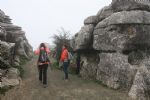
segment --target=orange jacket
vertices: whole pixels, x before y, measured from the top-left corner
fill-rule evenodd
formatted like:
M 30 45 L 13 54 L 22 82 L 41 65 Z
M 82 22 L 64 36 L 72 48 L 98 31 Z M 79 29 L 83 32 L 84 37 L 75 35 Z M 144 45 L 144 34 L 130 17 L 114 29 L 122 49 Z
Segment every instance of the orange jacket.
M 68 60 L 68 50 L 66 48 L 62 50 L 60 61 Z

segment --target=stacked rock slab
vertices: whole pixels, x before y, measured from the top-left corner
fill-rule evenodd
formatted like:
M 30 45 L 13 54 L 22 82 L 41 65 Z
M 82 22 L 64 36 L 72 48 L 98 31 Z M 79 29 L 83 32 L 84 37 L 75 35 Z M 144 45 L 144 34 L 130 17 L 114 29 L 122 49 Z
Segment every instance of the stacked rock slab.
M 20 79 L 19 78 L 19 72 L 14 68 L 11 67 L 16 66 L 20 66 L 22 58 L 23 59 L 28 59 L 32 57 L 32 48 L 28 42 L 27 38 L 26 40 L 25 32 L 23 31 L 22 31 L 21 27 L 16 26 L 11 23 L 11 19 L 7 15 L 6 16 L 4 12 L 0 10 L 0 87 L 8 86 L 9 85 L 13 85 L 13 86 L 18 84 Z M 5 77 L 6 76 L 8 77 Z
M 121 89 L 125 90 L 130 91 L 129 94 L 132 98 L 136 98 L 140 100 L 149 100 L 150 98 L 149 92 L 150 90 L 148 86 L 150 82 L 149 72 L 148 65 L 143 66 L 143 60 L 149 59 L 150 39 L 150 0 L 112 0 L 112 3 L 108 6 L 107 6 L 102 9 L 94 16 L 89 17 L 84 21 L 84 25 L 81 29 L 75 36 L 72 45 L 77 52 L 81 53 L 81 58 L 84 63 L 80 73 L 83 78 L 94 79 L 101 82 L 109 87 L 116 89 Z M 145 79 L 144 74 L 146 77 Z

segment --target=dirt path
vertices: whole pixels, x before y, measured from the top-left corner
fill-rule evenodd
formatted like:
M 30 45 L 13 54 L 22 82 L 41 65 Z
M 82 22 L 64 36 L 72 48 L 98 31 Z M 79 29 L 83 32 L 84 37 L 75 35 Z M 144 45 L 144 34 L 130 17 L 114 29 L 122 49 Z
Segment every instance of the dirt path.
M 56 70 L 50 70 L 50 67 L 48 70 L 48 87 L 44 89 L 38 80 L 38 72 L 36 66 L 36 59 L 34 59 L 27 64 L 26 64 L 24 68 L 25 70 L 25 75 L 22 82 L 21 81 L 21 85 L 9 91 L 2 99 L 3 100 L 129 100 L 129 99 L 125 93 L 118 92 L 107 88 L 100 85 L 96 83 L 90 81 L 86 81 L 79 78 L 77 76 L 69 75 L 70 76 L 70 80 L 69 82 L 65 82 L 63 79 L 63 72 Z

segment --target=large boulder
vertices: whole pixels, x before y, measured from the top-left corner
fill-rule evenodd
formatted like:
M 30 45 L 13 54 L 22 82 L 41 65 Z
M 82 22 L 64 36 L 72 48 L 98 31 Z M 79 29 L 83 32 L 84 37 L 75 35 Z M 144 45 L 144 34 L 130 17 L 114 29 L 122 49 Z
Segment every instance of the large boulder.
M 31 45 L 30 45 L 28 41 L 24 41 L 24 47 L 25 49 L 24 50 L 25 52 L 29 59 L 30 58 L 33 56 L 33 49 Z
M 144 25 L 150 24 L 150 20 L 149 15 L 150 17 L 150 12 L 144 11 L 121 11 L 123 12 L 119 12 L 113 13 L 113 14 L 102 21 L 99 22 L 95 28 L 96 29 L 106 27 L 110 25 L 115 25 L 119 24 L 117 25 L 124 24 L 146 24 Z
M 112 14 L 113 14 L 113 11 L 111 6 L 107 6 L 103 8 L 97 13 L 97 21 L 99 22 L 108 17 Z
M 81 50 L 86 49 L 90 49 L 92 46 L 91 41 L 92 43 L 92 34 L 94 29 L 94 25 L 92 24 L 88 24 L 90 25 L 86 25 L 83 27 L 81 29 L 75 36 L 75 50 Z
M 21 80 L 19 76 L 20 75 L 20 71 L 19 73 L 18 69 L 14 68 L 8 68 L 10 69 L 6 69 L 8 70 L 4 72 L 6 73 L 2 73 L 3 75 L 4 76 L 0 78 L 0 82 L 1 80 L 0 85 L 1 88 L 5 87 L 9 87 L 10 85 L 10 87 L 19 85 Z
M 82 63 L 81 70 L 80 75 L 81 73 L 82 78 L 87 79 L 93 79 L 91 80 L 96 79 L 97 70 L 98 66 L 99 58 L 96 53 L 92 53 L 90 54 L 86 55 L 88 54 L 82 55 L 81 54 L 81 59 Z
M 94 34 L 93 45 L 94 49 L 99 50 L 110 51 L 108 50 L 115 51 L 128 51 L 141 49 L 140 50 L 146 49 L 150 49 L 150 25 L 130 24 L 125 24 L 123 25 L 111 25 L 104 28 L 99 28 L 94 30 Z
M 125 90 L 129 89 L 132 85 L 133 80 L 138 67 L 130 65 L 128 62 L 128 56 L 123 55 L 119 53 L 103 53 L 99 54 L 100 56 L 100 61 L 98 65 L 97 74 L 97 75 L 96 79 L 100 81 L 104 84 L 108 86 L 109 87 L 116 89 L 125 89 Z
M 9 68 L 7 74 L 7 78 L 10 79 L 18 79 L 20 74 L 19 70 L 15 68 Z
M 125 11 L 137 10 L 141 10 L 150 11 L 150 1 L 148 0 L 112 0 L 111 7 L 112 5 L 112 9 L 116 12 L 123 11 L 127 10 Z
M 22 57 L 28 58 L 28 57 L 25 51 L 24 43 L 24 39 L 21 37 L 19 37 L 17 41 L 15 49 L 16 49 L 15 52 L 17 55 L 24 56 Z
M 139 69 L 136 74 L 133 84 L 129 93 L 129 96 L 133 98 L 133 99 L 144 100 L 150 100 L 150 60 L 148 59 L 149 60 L 145 61 L 141 64 Z
M 96 25 L 98 21 L 97 16 L 91 16 L 89 17 L 84 20 L 84 24 L 87 25 L 91 24 Z
M 10 86 L 10 87 L 14 86 L 18 86 L 20 84 L 20 80 L 18 79 L 9 79 L 5 77 L 4 78 L 3 76 L 2 81 L 0 85 L 1 88 Z
M 149 47 L 149 25 L 147 24 L 150 24 L 150 13 L 146 11 L 121 11 L 123 12 L 118 12 L 113 14 L 97 24 L 97 27 L 96 25 L 93 35 L 94 33 L 94 41 L 93 45 L 96 50 L 115 50 L 122 49 L 120 50 L 127 49 L 137 49 L 137 46 L 146 45 L 144 46 Z

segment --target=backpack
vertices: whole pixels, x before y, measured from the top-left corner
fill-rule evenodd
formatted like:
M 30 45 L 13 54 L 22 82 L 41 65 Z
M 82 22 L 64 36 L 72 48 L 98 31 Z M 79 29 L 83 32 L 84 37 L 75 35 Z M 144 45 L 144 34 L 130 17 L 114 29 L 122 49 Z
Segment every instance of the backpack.
M 40 53 L 39 58 L 39 62 L 43 63 L 48 62 L 49 62 L 49 59 L 46 51 L 45 50 L 41 50 Z

